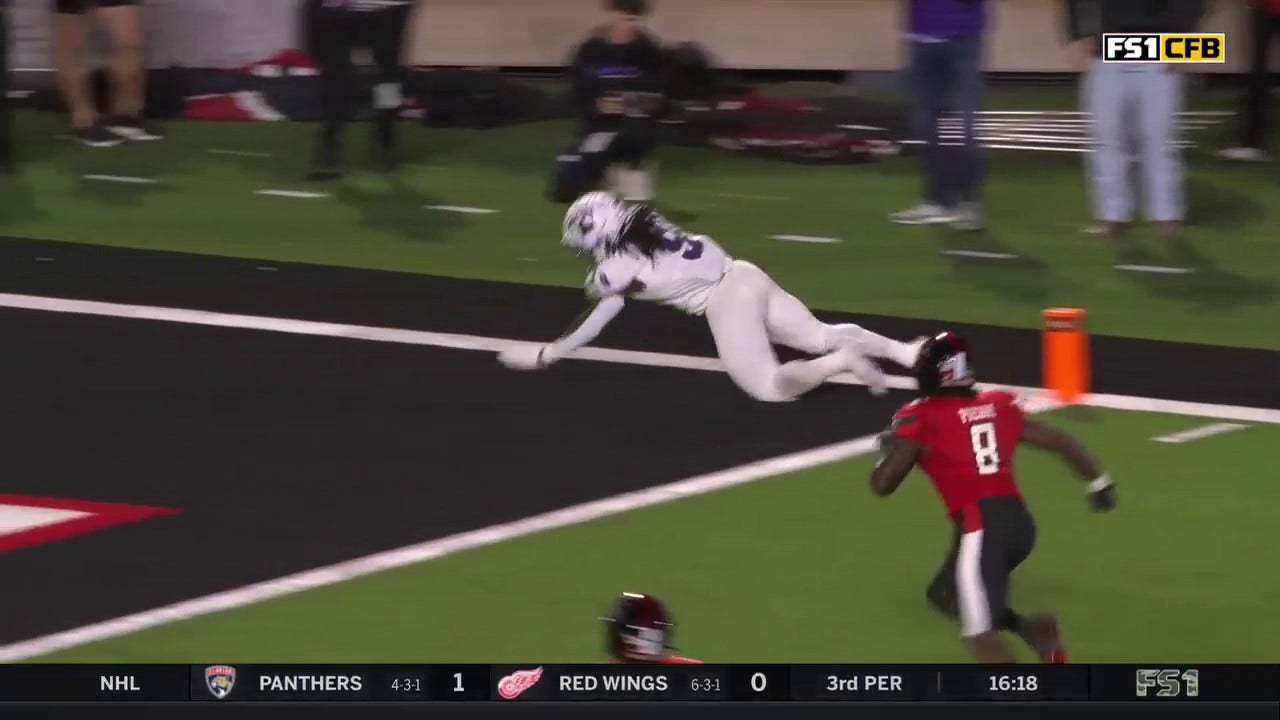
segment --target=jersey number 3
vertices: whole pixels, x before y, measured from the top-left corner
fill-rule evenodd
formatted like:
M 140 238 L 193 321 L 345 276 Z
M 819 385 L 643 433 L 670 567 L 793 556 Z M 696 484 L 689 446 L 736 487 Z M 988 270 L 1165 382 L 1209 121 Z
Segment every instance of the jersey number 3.
M 982 475 L 991 475 L 1000 471 L 1000 458 L 997 443 L 997 437 L 994 423 L 987 422 L 970 426 L 971 442 L 978 473 Z
M 681 253 L 682 258 L 690 260 L 695 260 L 702 256 L 704 246 L 701 241 L 675 235 L 665 234 L 660 247 L 665 251 L 671 253 Z

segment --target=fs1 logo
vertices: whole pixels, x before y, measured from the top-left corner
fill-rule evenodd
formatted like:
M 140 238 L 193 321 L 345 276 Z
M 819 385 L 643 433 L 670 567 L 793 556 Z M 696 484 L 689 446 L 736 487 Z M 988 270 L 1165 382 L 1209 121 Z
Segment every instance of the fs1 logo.
M 1133 34 L 1105 33 L 1103 37 L 1102 55 L 1104 62 L 1113 63 L 1225 63 L 1225 33 L 1189 33 Z
M 1169 698 L 1182 697 L 1193 698 L 1199 696 L 1199 673 L 1197 669 L 1180 670 L 1176 669 L 1136 669 L 1136 697 L 1148 697 L 1150 689 L 1156 688 L 1155 697 Z

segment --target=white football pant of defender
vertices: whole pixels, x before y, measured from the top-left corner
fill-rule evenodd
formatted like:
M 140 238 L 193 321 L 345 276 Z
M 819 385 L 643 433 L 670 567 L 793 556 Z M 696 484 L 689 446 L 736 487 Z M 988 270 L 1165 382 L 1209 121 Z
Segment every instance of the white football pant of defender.
M 695 315 L 705 315 L 720 358 L 732 380 L 753 399 L 772 402 L 793 400 L 842 372 L 853 372 L 877 395 L 885 393 L 885 375 L 869 357 L 887 358 L 905 367 L 913 366 L 922 340 L 906 343 L 881 336 L 854 324 L 829 324 L 819 321 L 802 302 L 776 284 L 764 271 L 748 261 L 732 259 L 719 245 L 706 236 L 688 234 L 645 206 L 630 206 L 609 193 L 593 192 L 578 199 L 565 214 L 563 243 L 577 251 L 590 253 L 594 260 L 586 292 L 598 302 L 581 323 L 558 340 L 539 347 L 522 346 L 499 352 L 499 360 L 509 368 L 525 370 L 543 369 L 595 339 L 622 308 L 627 297 L 669 305 Z M 819 357 L 780 364 L 772 346 L 776 343 Z

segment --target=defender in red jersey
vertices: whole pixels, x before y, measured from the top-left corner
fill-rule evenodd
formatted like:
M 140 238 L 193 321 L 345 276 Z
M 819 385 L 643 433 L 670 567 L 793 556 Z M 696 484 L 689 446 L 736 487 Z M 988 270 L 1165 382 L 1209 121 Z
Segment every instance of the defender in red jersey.
M 928 587 L 927 598 L 934 607 L 959 623 L 976 656 L 985 663 L 1011 663 L 1017 660 L 998 633 L 1010 629 L 1028 643 L 1044 662 L 1067 662 L 1053 616 L 1025 617 L 1008 607 L 1009 576 L 1030 554 L 1035 542 L 1035 524 L 1021 496 L 1013 471 L 1014 453 L 1021 442 L 1058 453 L 1087 481 L 1090 506 L 1097 511 L 1111 510 L 1116 501 L 1113 484 L 1084 447 L 1072 437 L 1056 429 L 1027 419 L 1011 393 L 998 390 L 976 391 L 967 342 L 954 333 L 944 332 L 924 342 L 914 370 L 922 397 L 904 406 L 895 415 L 891 429 L 881 436 L 882 458 L 870 475 L 873 492 L 882 497 L 892 494 L 917 464 L 929 476 L 942 499 L 955 528 L 953 545 L 942 567 Z
M 699 660 L 671 654 L 670 640 L 674 631 L 674 622 L 664 606 L 655 596 L 645 594 L 626 592 L 617 599 L 609 616 L 604 619 L 606 623 L 606 646 L 614 662 L 628 663 L 675 664 L 702 664 Z

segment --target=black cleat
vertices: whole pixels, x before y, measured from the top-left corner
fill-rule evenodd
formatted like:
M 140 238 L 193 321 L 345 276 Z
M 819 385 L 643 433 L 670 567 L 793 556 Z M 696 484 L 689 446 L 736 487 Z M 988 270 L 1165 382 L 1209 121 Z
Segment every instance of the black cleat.
M 124 143 L 124 138 L 109 129 L 100 121 L 92 125 L 84 128 L 74 128 L 72 132 L 76 140 L 89 147 L 113 147 Z
M 104 124 L 107 129 L 119 136 L 131 141 L 153 141 L 165 139 L 166 135 L 159 126 L 139 116 L 127 116 L 117 115 L 107 119 Z

